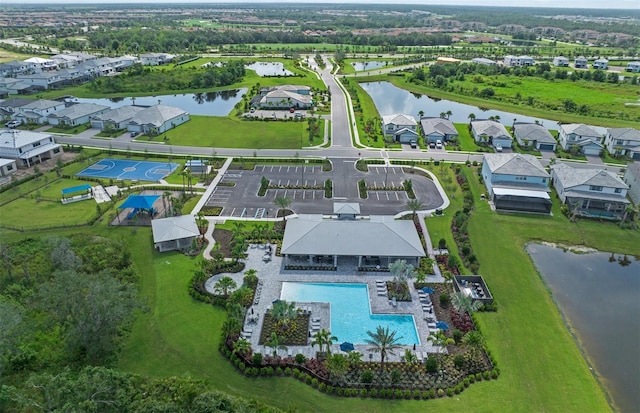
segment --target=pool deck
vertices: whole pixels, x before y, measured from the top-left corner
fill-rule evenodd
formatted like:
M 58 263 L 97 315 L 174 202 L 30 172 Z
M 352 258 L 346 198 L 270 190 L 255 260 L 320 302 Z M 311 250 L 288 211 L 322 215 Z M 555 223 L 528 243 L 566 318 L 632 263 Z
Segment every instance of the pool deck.
M 341 265 L 337 271 L 316 271 L 284 270 L 282 258 L 273 254 L 271 261 L 266 262 L 262 260 L 268 246 L 252 244 L 247 251 L 248 255 L 245 261 L 245 270 L 255 269 L 260 281 L 254 304 L 248 311 L 243 330 L 251 333 L 247 338 L 251 343 L 254 353 L 271 354 L 274 350 L 258 344 L 264 313 L 272 306 L 272 302 L 280 297 L 283 282 L 359 283 L 368 285 L 371 312 L 383 314 L 413 314 L 420 343 L 416 346 L 415 353 L 420 360 L 426 357 L 426 353 L 446 352 L 446 350 L 432 344 L 427 338 L 431 332 L 437 331 L 434 327 L 430 330 L 425 319 L 418 292 L 409 282 L 412 302 L 398 302 L 395 307 L 386 296 L 377 295 L 376 281 L 390 281 L 393 277 L 387 272 L 358 272 L 355 266 Z M 330 311 L 328 303 L 297 303 L 297 307 L 311 309 L 311 319 L 319 319 L 319 327 L 330 331 Z M 277 350 L 280 356 L 303 354 L 309 358 L 315 357 L 316 349 L 308 346 L 288 346 L 286 350 Z M 239 287 L 242 283 L 243 273 L 221 274 L 211 277 L 205 284 L 206 290 L 213 292 L 214 285 L 222 276 L 231 276 Z M 363 361 L 371 360 L 380 361 L 380 354 L 368 351 L 369 345 L 363 344 L 355 344 L 355 350 L 363 354 Z M 404 354 L 405 348 L 413 351 L 413 345 L 407 345 L 388 357 L 388 361 L 400 361 L 400 356 Z M 338 342 L 332 346 L 332 352 L 339 352 L 340 336 Z M 440 282 L 440 277 L 435 276 L 426 280 L 430 282 Z M 276 245 L 271 245 L 272 251 L 276 251 Z

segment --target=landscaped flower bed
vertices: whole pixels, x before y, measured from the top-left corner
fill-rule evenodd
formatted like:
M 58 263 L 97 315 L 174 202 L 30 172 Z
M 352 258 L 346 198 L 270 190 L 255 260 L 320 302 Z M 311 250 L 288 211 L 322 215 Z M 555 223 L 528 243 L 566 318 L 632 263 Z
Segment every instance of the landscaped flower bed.
M 309 315 L 305 314 L 299 314 L 293 321 L 292 319 L 284 329 L 271 315 L 268 311 L 264 316 L 264 317 L 259 344 L 263 345 L 268 342 L 271 335 L 275 332 L 280 340 L 282 345 L 307 345 L 309 326 Z

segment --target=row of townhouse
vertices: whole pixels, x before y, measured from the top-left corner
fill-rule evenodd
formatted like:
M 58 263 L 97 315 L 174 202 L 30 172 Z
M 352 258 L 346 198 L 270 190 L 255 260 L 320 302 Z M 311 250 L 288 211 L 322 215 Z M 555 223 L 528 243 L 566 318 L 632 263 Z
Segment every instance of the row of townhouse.
M 630 202 L 627 198 L 627 193 L 636 202 L 640 201 L 640 184 L 640 171 L 636 164 L 630 166 L 625 173 L 625 181 L 614 173 L 596 168 L 574 167 L 569 163 L 559 162 L 550 166 L 550 173 L 545 169 L 537 158 L 532 155 L 515 153 L 497 153 L 495 154 L 485 154 L 481 173 L 491 201 L 497 210 L 517 211 L 549 214 L 551 210 L 550 184 L 554 189 L 560 201 L 568 207 L 572 214 L 615 220 L 622 219 Z M 624 182 L 636 179 L 632 187 Z M 639 194 L 635 199 L 632 190 Z
M 66 126 L 73 127 L 90 123 L 92 127 L 104 130 L 126 130 L 137 133 L 157 135 L 188 121 L 190 117 L 188 113 L 181 109 L 160 104 L 148 107 L 138 106 L 124 106 L 113 109 L 109 106 L 90 103 L 78 103 L 40 99 L 36 100 L 17 98 L 13 98 L 0 102 L 0 115 L 4 121 L 17 121 L 23 124 L 48 124 L 56 126 Z
M 588 59 L 583 56 L 579 56 L 574 59 L 574 68 L 579 69 L 588 69 Z M 608 69 L 608 65 L 609 61 L 605 58 L 601 58 L 595 60 L 592 65 L 593 69 L 597 69 L 604 70 Z M 557 67 L 569 67 L 569 59 L 563 56 L 558 56 L 553 58 L 553 65 Z
M 144 54 L 139 57 L 128 55 L 117 57 L 101 57 L 79 52 L 56 55 L 49 59 L 37 58 L 31 58 L 24 61 L 13 61 L 5 63 L 0 63 L 0 95 L 12 95 L 30 93 L 34 91 L 82 83 L 97 77 L 111 76 L 123 71 L 137 63 L 145 65 L 158 65 L 170 62 L 175 56 L 163 53 L 156 53 Z

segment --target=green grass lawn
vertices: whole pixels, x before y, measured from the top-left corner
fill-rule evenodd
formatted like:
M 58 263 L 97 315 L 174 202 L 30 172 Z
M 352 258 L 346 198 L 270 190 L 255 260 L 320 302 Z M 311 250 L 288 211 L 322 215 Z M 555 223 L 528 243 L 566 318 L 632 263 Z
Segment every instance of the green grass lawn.
M 307 121 L 252 121 L 229 117 L 219 117 L 197 116 L 193 115 L 190 121 L 167 133 L 170 143 L 174 145 L 209 147 L 266 149 L 298 149 L 308 145 Z M 324 120 L 320 129 L 324 135 Z
M 458 138 L 460 149 L 463 151 L 475 152 L 476 150 L 480 148 L 476 143 L 468 129 L 468 123 L 462 124 L 454 124 L 455 127 L 458 133 Z

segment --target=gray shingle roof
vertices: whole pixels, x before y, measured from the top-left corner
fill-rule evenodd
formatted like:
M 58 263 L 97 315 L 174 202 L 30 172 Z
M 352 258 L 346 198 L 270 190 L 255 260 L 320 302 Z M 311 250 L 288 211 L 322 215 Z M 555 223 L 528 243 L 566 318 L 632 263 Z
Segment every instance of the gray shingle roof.
M 115 123 L 119 123 L 133 118 L 136 114 L 144 109 L 143 107 L 135 106 L 128 105 L 113 109 L 109 111 L 95 117 L 96 120 L 106 121 L 110 121 Z
M 190 215 L 183 215 L 181 216 L 157 219 L 151 220 L 154 243 L 176 240 L 198 236 L 200 234 L 194 216 Z
M 507 137 L 512 140 L 511 136 L 506 129 L 502 124 L 496 121 L 490 120 L 475 120 L 471 122 L 472 128 L 475 132 L 476 135 L 484 135 L 494 137 Z
M 39 100 L 33 101 L 30 103 L 21 107 L 24 110 L 34 110 L 38 109 L 40 110 L 52 108 L 57 106 L 64 105 L 63 103 L 56 101 L 41 99 Z
M 142 125 L 146 125 L 150 124 L 156 127 L 160 127 L 165 122 L 186 113 L 184 110 L 174 107 L 162 105 L 155 105 L 144 109 L 136 114 L 132 119 L 131 123 Z
M 569 190 L 570 188 L 582 185 L 599 186 L 610 188 L 616 188 L 627 189 L 628 187 L 617 175 L 602 169 L 580 168 L 575 168 L 566 164 L 561 162 L 550 166 L 560 181 L 565 190 Z
M 360 215 L 360 205 L 357 203 L 345 203 L 335 202 L 333 205 L 333 214 L 353 214 Z
M 418 125 L 414 118 L 410 115 L 402 114 L 393 114 L 389 115 L 383 116 L 383 122 L 385 125 L 390 124 L 394 124 L 400 126 L 413 126 Z
M 612 139 L 619 139 L 638 142 L 640 143 L 640 130 L 632 128 L 608 128 L 608 132 Z
M 450 120 L 437 117 L 432 117 L 430 118 L 424 117 L 420 119 L 421 125 L 424 135 L 429 135 L 433 133 L 437 133 L 443 135 L 459 135 L 453 124 Z
M 413 222 L 408 220 L 383 220 L 379 221 L 369 220 L 346 221 L 342 220 L 323 220 L 321 216 L 307 216 L 296 219 L 292 219 L 287 222 L 281 250 L 283 254 L 357 256 L 361 255 L 378 256 L 411 257 L 423 257 L 425 253 Z
M 0 129 L 0 147 L 9 148 L 19 148 L 42 140 L 46 138 L 52 137 L 52 134 L 14 129 L 10 130 L 8 129 Z
M 49 115 L 49 117 L 61 118 L 66 117 L 70 119 L 75 119 L 79 118 L 99 112 L 109 108 L 109 106 L 96 104 L 92 103 L 77 103 L 79 104 L 74 104 L 64 109 L 60 110 L 55 113 Z
M 494 154 L 484 154 L 484 160 L 493 174 L 526 176 L 539 177 L 549 177 L 549 175 L 538 160 L 533 155 L 516 153 L 496 153 Z
M 580 136 L 601 138 L 601 135 L 596 130 L 589 126 L 584 124 L 563 124 L 559 126 L 567 134 L 575 134 Z
M 550 143 L 557 144 L 557 141 L 553 137 L 549 131 L 543 126 L 539 124 L 534 123 L 530 123 L 516 122 L 514 125 L 514 134 L 517 138 L 520 143 L 525 139 L 531 142 L 536 141 L 539 143 Z

